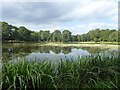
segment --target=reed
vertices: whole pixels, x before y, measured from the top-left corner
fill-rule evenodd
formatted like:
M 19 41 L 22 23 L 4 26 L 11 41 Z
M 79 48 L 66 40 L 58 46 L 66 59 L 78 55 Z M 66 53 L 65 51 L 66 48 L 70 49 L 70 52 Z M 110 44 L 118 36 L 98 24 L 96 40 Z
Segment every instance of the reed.
M 20 61 L 12 62 L 7 63 L 3 65 L 2 70 L 2 84 L 1 82 L 2 89 L 24 89 L 22 88 L 29 89 L 48 88 L 56 88 L 54 89 L 61 88 L 120 88 L 120 69 L 119 71 L 120 66 L 119 64 L 120 62 L 118 58 L 118 57 L 111 56 L 113 57 L 103 56 L 94 56 L 90 55 L 92 56 L 84 56 L 80 58 L 77 59 L 79 60 L 74 60 L 74 58 L 67 59 L 67 57 L 65 60 L 61 59 L 61 61 L 54 63 L 51 62 L 46 60 L 42 62 L 38 60 L 32 61 L 27 60 L 25 59 Z

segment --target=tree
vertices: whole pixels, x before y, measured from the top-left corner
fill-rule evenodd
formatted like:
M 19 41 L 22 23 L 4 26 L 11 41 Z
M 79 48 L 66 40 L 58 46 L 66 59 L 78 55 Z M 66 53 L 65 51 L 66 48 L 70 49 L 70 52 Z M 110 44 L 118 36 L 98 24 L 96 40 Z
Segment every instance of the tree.
M 37 36 L 39 36 L 39 40 L 44 41 L 49 41 L 50 39 L 50 31 L 49 30 L 45 31 L 41 31 L 43 30 L 39 31 L 39 35 Z
M 79 34 L 77 34 L 77 39 L 79 43 L 81 40 L 81 38 Z
M 112 33 L 109 35 L 109 41 L 114 42 L 118 41 L 118 32 L 120 31 L 116 31 Z
M 9 23 L 4 22 L 0 22 L 1 26 L 2 24 L 1 30 L 2 34 L 1 35 L 3 41 L 12 40 L 28 41 L 48 41 L 59 42 L 64 41 L 62 42 L 77 41 L 94 41 L 96 42 L 101 41 L 105 41 L 116 42 L 120 40 L 120 35 L 117 34 L 120 34 L 120 30 L 116 31 L 118 30 L 112 29 L 113 30 L 105 29 L 100 29 L 102 30 L 98 29 L 92 30 L 87 33 L 80 35 L 76 34 L 78 35 L 71 35 L 71 32 L 67 30 L 64 30 L 61 35 L 61 32 L 58 30 L 56 30 L 52 33 L 51 34 L 49 30 L 44 31 L 42 30 L 41 30 L 38 32 L 31 31 L 28 29 L 22 26 L 18 28 L 15 26 L 7 24 Z
M 18 32 L 19 36 L 19 40 L 24 41 L 30 41 L 30 39 L 31 31 L 26 28 L 22 26 L 20 28 L 19 26 Z
M 70 36 L 72 37 L 72 41 L 78 41 L 77 36 L 75 35 Z
M 5 22 L 1 22 L 0 24 L 2 24 L 2 38 L 3 42 L 5 40 L 15 40 L 16 39 L 18 35 L 16 31 L 17 29 L 18 31 L 18 28 L 14 26 L 10 25 L 7 25 L 9 24 Z
M 98 40 L 97 38 L 96 38 L 94 38 L 94 42 L 96 42 L 97 44 Z
M 55 42 L 60 42 L 61 40 L 61 32 L 59 30 L 55 30 L 52 34 L 52 41 Z
M 71 41 L 71 32 L 67 30 L 64 30 L 62 33 L 62 40 L 63 42 L 67 42 Z
M 81 37 L 81 41 L 87 41 L 87 35 L 86 34 L 82 34 Z
M 46 31 L 45 32 L 45 39 L 46 41 L 50 41 L 50 31 L 48 30 Z
M 35 32 L 31 32 L 30 37 L 30 41 L 38 41 L 38 34 Z

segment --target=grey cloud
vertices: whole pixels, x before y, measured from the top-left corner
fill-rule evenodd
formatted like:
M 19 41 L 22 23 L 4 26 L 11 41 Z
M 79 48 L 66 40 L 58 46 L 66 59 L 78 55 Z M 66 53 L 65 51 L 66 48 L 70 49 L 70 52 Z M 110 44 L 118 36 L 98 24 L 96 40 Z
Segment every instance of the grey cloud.
M 115 15 L 114 13 L 110 15 L 110 14 L 108 13 L 112 12 L 115 7 L 116 4 L 114 4 L 111 1 L 109 1 L 105 0 L 106 2 L 103 2 L 103 0 L 101 2 L 103 3 L 95 3 L 97 0 L 87 0 L 91 2 L 90 3 L 86 3 L 87 1 L 83 0 L 85 1 L 80 0 L 82 1 L 78 3 L 79 2 L 63 2 L 65 3 L 61 2 L 26 2 L 4 2 L 3 5 L 2 12 L 3 20 L 8 22 L 8 23 L 27 26 L 32 27 L 32 25 L 36 25 L 42 27 L 40 28 L 44 28 L 41 26 L 47 25 L 64 24 L 64 22 L 68 22 L 72 23 L 72 21 L 78 21 L 84 23 L 94 22 L 98 21 L 103 20 L 103 23 L 106 20 L 110 20 L 108 19 L 112 16 L 111 15 Z M 112 3 L 107 3 L 109 4 L 105 3 L 107 2 L 111 2 Z M 105 6 L 101 4 L 105 4 L 107 6 Z M 76 11 L 74 10 L 78 9 L 78 11 Z M 81 12 L 79 12 L 80 9 Z M 93 10 L 90 9 L 92 8 Z M 101 0 L 98 0 L 99 1 Z
M 72 7 L 71 8 L 72 4 L 71 2 L 70 4 L 64 3 L 52 3 L 38 2 L 32 3 L 34 2 L 25 2 L 23 3 L 3 3 L 2 13 L 3 17 L 3 20 L 12 20 L 16 22 L 16 21 L 24 23 L 28 23 L 29 21 L 29 23 L 40 24 L 47 24 L 59 22 L 63 22 L 65 20 L 60 20 L 60 16 L 61 17 L 66 14 L 67 14 L 72 11 L 75 7 L 76 6 Z

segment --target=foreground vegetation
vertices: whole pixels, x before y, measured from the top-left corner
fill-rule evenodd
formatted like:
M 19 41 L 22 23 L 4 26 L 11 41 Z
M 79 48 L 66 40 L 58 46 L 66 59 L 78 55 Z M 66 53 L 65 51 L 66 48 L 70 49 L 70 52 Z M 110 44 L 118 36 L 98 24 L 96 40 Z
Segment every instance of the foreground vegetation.
M 32 61 L 24 59 L 25 60 L 10 62 L 3 65 L 2 76 L 2 88 L 17 89 L 24 88 L 28 89 L 29 88 L 33 89 L 33 88 L 37 89 L 38 88 L 120 88 L 120 64 L 119 58 L 114 56 L 110 57 L 103 55 L 105 56 L 94 56 L 90 55 L 92 56 L 86 56 L 82 57 L 77 60 L 74 60 L 74 58 L 67 58 L 64 60 L 60 59 L 62 60 L 59 62 L 53 63 L 49 61 L 40 62 L 39 60 Z

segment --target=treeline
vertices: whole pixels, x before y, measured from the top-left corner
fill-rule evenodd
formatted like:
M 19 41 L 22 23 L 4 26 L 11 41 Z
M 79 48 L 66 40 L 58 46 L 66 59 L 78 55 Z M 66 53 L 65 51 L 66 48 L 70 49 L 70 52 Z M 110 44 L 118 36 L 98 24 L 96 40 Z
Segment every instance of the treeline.
M 88 32 L 88 33 L 80 35 L 79 34 L 75 35 L 71 35 L 73 34 L 68 30 L 63 30 L 65 31 L 61 32 L 58 30 L 56 30 L 52 33 L 51 34 L 49 30 L 43 31 L 44 30 L 40 30 L 39 32 L 32 31 L 22 26 L 18 28 L 18 27 L 11 25 L 7 24 L 9 23 L 4 22 L 0 22 L 0 23 L 2 26 L 2 38 L 3 42 L 6 41 L 10 40 L 21 41 L 35 41 L 33 42 L 42 41 L 57 42 L 71 42 L 76 41 L 76 42 L 78 41 L 79 42 L 94 41 L 96 42 L 101 41 L 113 42 L 117 42 L 119 37 L 119 34 L 118 36 L 119 31 L 118 30 L 114 30 L 104 29 L 105 30 L 96 29 Z

